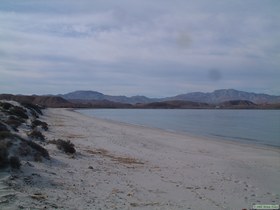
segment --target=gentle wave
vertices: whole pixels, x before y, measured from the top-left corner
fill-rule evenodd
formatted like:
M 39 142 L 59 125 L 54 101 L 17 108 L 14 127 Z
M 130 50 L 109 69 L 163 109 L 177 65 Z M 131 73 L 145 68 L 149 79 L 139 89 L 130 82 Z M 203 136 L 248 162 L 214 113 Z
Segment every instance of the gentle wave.
M 224 138 L 228 138 L 233 139 L 242 140 L 256 142 L 260 140 L 257 139 L 248 138 L 236 136 L 230 136 L 215 134 L 211 134 L 211 135 Z

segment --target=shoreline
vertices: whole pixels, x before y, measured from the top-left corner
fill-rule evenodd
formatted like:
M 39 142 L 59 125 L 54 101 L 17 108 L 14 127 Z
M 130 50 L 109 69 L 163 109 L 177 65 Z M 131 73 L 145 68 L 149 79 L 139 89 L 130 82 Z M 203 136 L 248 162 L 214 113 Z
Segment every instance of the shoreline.
M 279 182 L 280 172 L 280 151 L 246 146 L 234 143 L 214 141 L 183 135 L 157 129 L 106 121 L 102 119 L 96 119 L 68 109 L 46 109 L 42 119 L 49 124 L 49 131 L 44 133 L 47 140 L 60 139 L 69 140 L 76 145 L 76 155 L 72 156 L 62 153 L 52 144 L 45 144 L 45 148 L 50 152 L 51 160 L 40 163 L 36 162 L 24 163 L 17 179 L 10 182 L 16 182 L 17 190 L 17 198 L 9 209 L 20 209 L 19 206 L 34 209 L 111 209 L 144 210 L 169 209 L 173 210 L 198 209 L 235 209 L 252 208 L 253 204 L 280 204 L 280 186 Z
M 162 128 L 154 127 L 146 125 L 135 124 L 111 119 L 100 118 L 95 116 L 90 116 L 79 112 L 80 109 L 68 109 L 67 107 L 67 110 L 80 114 L 84 116 L 92 118 L 96 120 L 100 120 L 105 122 L 112 123 L 121 124 L 125 126 L 132 126 L 149 129 L 156 130 L 163 132 L 169 132 L 175 134 L 181 135 L 187 137 L 196 139 L 201 140 L 211 141 L 219 143 L 219 142 L 233 144 L 241 145 L 245 146 L 271 150 L 280 151 L 280 146 L 275 145 L 265 144 L 259 143 L 255 141 L 246 140 L 242 140 L 242 138 L 236 137 L 237 140 L 232 140 L 235 138 L 233 137 L 219 136 L 211 135 L 213 136 L 208 135 L 204 135 L 194 134 L 189 132 L 183 131 L 177 131 L 175 130 Z

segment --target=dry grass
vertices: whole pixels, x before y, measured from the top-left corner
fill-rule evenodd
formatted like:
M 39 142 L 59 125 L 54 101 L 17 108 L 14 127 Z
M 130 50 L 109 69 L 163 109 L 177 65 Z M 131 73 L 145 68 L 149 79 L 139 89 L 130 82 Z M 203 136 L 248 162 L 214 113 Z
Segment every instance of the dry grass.
M 64 135 L 63 137 L 70 139 L 83 138 L 85 138 L 85 136 L 81 135 L 67 134 L 69 135 Z
M 96 149 L 94 150 L 85 150 L 87 153 L 95 155 L 99 155 L 101 156 L 110 158 L 113 161 L 115 161 L 122 164 L 127 164 L 131 165 L 132 164 L 142 165 L 145 163 L 131 157 L 127 157 L 119 156 L 112 154 L 110 154 L 108 150 L 102 149 Z
M 104 149 L 96 149 L 94 150 L 85 150 L 86 152 L 94 155 L 99 155 L 106 156 L 108 153 L 108 151 Z

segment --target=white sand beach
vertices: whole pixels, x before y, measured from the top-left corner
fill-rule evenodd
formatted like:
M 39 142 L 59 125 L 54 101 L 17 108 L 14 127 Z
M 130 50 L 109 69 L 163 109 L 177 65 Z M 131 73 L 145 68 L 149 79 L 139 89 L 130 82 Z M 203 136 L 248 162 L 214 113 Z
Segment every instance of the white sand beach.
M 73 111 L 65 109 L 47 109 L 42 119 L 49 124 L 49 131 L 44 133 L 48 140 L 57 139 L 71 140 L 75 145 L 77 152 L 73 157 L 59 151 L 53 143 L 44 145 L 50 151 L 51 161 L 23 163 L 22 168 L 22 177 L 9 178 L 9 183 L 18 187 L 15 191 L 16 199 L 4 208 L 9 209 L 77 209 L 81 210 L 90 209 L 142 209 L 146 210 L 155 209 L 191 209 L 195 210 L 240 209 L 250 209 L 255 204 L 280 204 L 280 150 L 276 148 L 262 147 L 237 143 L 199 138 L 160 130 L 97 119 L 85 116 Z

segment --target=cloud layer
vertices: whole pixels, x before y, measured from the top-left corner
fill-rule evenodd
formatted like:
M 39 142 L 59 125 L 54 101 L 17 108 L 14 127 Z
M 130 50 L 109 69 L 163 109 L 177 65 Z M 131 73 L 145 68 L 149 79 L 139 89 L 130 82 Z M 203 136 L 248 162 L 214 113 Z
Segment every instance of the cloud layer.
M 31 94 L 62 93 L 78 89 L 88 89 L 100 91 L 109 94 L 122 94 L 131 95 L 138 94 L 158 97 L 194 91 L 210 91 L 221 88 L 229 88 L 274 94 L 280 94 L 280 44 L 279 39 L 280 35 L 279 20 L 280 3 L 276 0 L 232 1 L 223 2 L 219 1 L 148 1 L 85 1 L 64 0 L 58 1 L 42 1 L 36 0 L 16 1 L 4 0 L 0 9 L 0 92 Z

